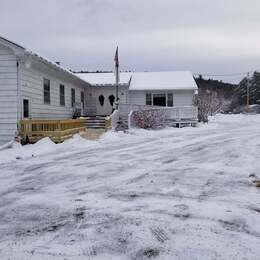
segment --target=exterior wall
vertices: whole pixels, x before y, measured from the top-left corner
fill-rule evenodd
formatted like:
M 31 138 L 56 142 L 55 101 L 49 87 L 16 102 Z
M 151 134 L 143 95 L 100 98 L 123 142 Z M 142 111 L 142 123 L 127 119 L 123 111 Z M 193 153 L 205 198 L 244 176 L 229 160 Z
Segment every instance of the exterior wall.
M 146 92 L 144 91 L 129 91 L 129 94 L 128 103 L 132 104 L 141 105 L 146 105 Z
M 161 90 L 159 91 L 130 91 L 129 94 L 129 98 L 128 103 L 132 104 L 141 105 L 146 105 L 146 93 L 155 93 L 153 94 L 160 93 L 173 93 L 173 105 L 176 106 L 192 106 L 193 104 L 193 102 L 194 90 L 181 90 L 165 91 Z
M 75 81 L 69 77 L 58 71 L 40 62 L 32 61 L 27 66 L 24 62 L 20 69 L 21 98 L 21 119 L 23 110 L 22 106 L 22 102 L 23 98 L 28 98 L 30 102 L 30 115 L 31 119 L 61 119 L 72 118 L 73 110 L 71 103 L 71 88 L 75 88 L 75 102 L 81 104 L 81 91 L 84 91 L 86 100 L 86 88 L 80 83 Z M 49 79 L 50 81 L 50 94 L 51 100 L 50 104 L 44 104 L 44 91 L 43 86 L 44 78 Z M 60 99 L 59 88 L 60 84 L 64 85 L 65 89 L 65 106 L 60 106 Z
M 18 91 L 17 76 L 18 76 L 17 69 L 17 63 L 16 58 L 13 52 L 9 49 L 5 47 L 0 44 L 0 145 L 5 143 L 13 139 L 17 130 L 17 111 L 18 107 L 17 102 Z
M 179 106 L 193 106 L 193 104 L 194 90 L 182 90 L 178 91 L 174 91 L 173 94 L 173 100 L 174 106 L 178 107 Z
M 96 107 L 96 114 L 99 115 L 110 115 L 112 112 L 113 107 L 112 107 L 110 103 L 109 98 L 110 95 L 114 95 L 116 98 L 116 88 L 115 86 L 107 85 L 97 86 L 99 85 L 91 87 L 91 91 L 87 93 L 87 105 L 92 104 L 90 105 Z M 127 102 L 128 96 L 128 85 L 124 85 L 126 86 L 120 86 L 119 89 L 119 94 L 120 102 L 125 103 Z M 100 95 L 103 95 L 105 99 L 104 100 L 104 105 L 102 106 L 100 105 L 99 98 Z

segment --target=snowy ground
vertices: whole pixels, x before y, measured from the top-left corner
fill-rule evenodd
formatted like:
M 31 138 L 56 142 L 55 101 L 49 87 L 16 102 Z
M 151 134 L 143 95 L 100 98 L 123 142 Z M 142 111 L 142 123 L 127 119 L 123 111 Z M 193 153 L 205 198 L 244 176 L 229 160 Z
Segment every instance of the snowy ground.
M 41 141 L 37 144 L 0 151 L 0 260 L 52 259 L 57 260 L 109 259 L 113 260 L 136 259 L 260 259 L 260 188 L 252 186 L 249 175 L 254 174 L 260 178 L 260 116 L 226 116 L 216 116 L 208 125 L 202 125 L 197 128 L 187 128 L 181 129 L 171 128 L 159 131 L 134 130 L 129 133 L 108 133 L 98 142 L 84 140 L 78 137 L 56 146 L 47 139 Z

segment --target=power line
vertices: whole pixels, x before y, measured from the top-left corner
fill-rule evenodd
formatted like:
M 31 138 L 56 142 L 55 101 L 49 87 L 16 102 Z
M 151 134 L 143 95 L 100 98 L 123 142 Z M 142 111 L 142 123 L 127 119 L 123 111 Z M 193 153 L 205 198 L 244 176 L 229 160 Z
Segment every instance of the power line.
M 207 77 L 227 77 L 240 76 L 247 75 L 249 73 L 255 73 L 253 72 L 258 71 L 258 69 L 254 70 L 253 70 L 245 72 L 240 72 L 225 74 L 210 74 L 198 73 L 194 73 L 194 75 L 199 76 L 199 75 Z

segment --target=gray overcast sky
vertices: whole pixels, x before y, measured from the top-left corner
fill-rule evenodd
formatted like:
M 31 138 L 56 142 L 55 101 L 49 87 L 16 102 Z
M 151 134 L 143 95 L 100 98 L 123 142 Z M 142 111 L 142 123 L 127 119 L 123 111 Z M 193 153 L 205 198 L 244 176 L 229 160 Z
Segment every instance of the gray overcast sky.
M 18 43 L 54 61 L 59 61 L 65 66 L 74 70 L 95 70 L 99 69 L 112 70 L 115 47 L 119 44 L 121 70 L 131 69 L 136 71 L 151 70 L 190 70 L 210 74 L 222 74 L 260 69 L 260 0 L 117 0 L 0 0 L 0 35 Z M 232 76 L 230 80 L 236 80 L 239 76 Z

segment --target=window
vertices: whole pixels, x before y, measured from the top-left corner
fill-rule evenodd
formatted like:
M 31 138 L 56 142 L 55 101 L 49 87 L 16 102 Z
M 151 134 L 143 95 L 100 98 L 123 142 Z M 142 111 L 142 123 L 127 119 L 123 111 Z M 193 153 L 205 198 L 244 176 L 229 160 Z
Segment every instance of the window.
M 114 105 L 115 97 L 114 95 L 110 95 L 109 98 L 110 105 L 113 106 Z
M 51 102 L 50 97 L 50 80 L 46 79 L 44 79 L 44 104 L 50 104 L 50 100 Z
M 165 107 L 166 105 L 166 94 L 153 94 L 153 105 L 156 106 L 160 106 Z
M 23 118 L 29 118 L 29 100 L 27 99 L 23 99 Z
M 146 93 L 146 105 L 152 105 L 152 94 L 150 93 Z
M 84 110 L 85 102 L 84 93 L 82 90 L 81 95 L 81 102 Z
M 74 107 L 75 105 L 75 89 L 72 88 L 71 91 L 71 106 Z
M 64 85 L 61 84 L 60 87 L 60 104 L 61 106 L 65 106 L 65 89 Z
M 167 106 L 169 107 L 173 107 L 173 94 L 172 93 L 168 93 L 167 96 Z
M 100 105 L 103 106 L 104 104 L 104 99 L 105 99 L 103 95 L 100 95 L 99 98 Z

